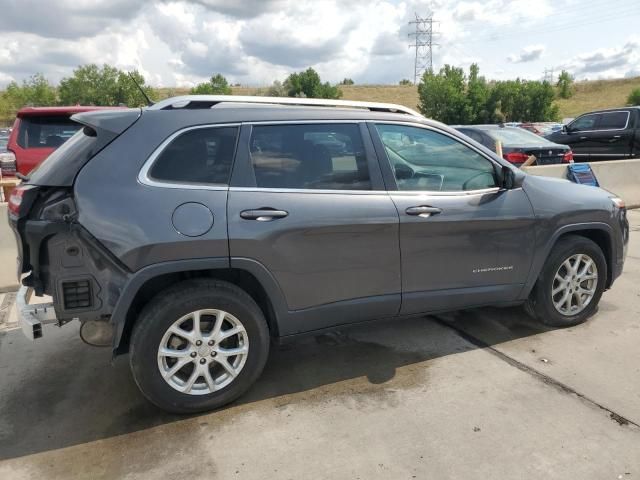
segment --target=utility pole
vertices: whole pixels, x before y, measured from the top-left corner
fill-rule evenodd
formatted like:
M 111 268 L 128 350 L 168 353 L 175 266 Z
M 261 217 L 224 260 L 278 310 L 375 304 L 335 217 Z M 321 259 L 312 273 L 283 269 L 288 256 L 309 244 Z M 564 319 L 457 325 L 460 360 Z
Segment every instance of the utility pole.
M 435 36 L 437 35 L 434 31 L 434 23 L 439 23 L 434 21 L 431 14 L 427 17 L 421 18 L 416 12 L 414 21 L 409 22 L 409 25 L 415 25 L 415 31 L 407 35 L 414 38 L 414 43 L 410 44 L 410 48 L 415 48 L 414 77 L 414 82 L 416 85 L 425 71 L 433 71 L 433 52 L 432 47 L 439 45 L 433 41 Z
M 547 81 L 551 84 L 554 84 L 554 67 L 553 67 L 549 69 L 545 68 L 544 72 L 543 81 Z

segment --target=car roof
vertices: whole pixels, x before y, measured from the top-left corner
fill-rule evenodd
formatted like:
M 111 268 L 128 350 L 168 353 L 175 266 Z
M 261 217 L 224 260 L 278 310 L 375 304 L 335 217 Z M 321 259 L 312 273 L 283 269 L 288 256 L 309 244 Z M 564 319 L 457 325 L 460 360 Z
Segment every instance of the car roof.
M 17 111 L 17 117 L 32 116 L 66 115 L 65 114 L 72 115 L 76 113 L 80 113 L 90 111 L 116 109 L 124 107 L 111 107 L 89 106 L 83 106 L 78 105 L 74 106 L 66 106 L 44 107 L 24 107 Z
M 145 114 L 159 115 L 174 114 L 200 120 L 204 116 L 209 122 L 243 122 L 307 120 L 388 120 L 424 123 L 443 126 L 437 122 L 428 120 L 417 112 L 403 105 L 345 100 L 280 97 L 201 95 L 184 96 L 169 98 L 144 109 Z

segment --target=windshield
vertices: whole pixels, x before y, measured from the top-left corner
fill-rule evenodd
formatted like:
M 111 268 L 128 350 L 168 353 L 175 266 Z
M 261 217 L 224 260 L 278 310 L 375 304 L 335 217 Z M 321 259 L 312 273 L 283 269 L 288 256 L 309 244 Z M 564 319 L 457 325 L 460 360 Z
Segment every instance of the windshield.
M 505 146 L 513 145 L 522 146 L 546 146 L 550 144 L 549 141 L 533 133 L 517 127 L 506 127 L 504 128 L 497 128 L 484 130 L 490 135 L 501 142 Z
M 20 118 L 20 125 L 18 134 L 17 143 L 23 148 L 57 148 L 70 138 L 81 128 L 81 125 L 71 120 L 69 116 L 25 116 Z

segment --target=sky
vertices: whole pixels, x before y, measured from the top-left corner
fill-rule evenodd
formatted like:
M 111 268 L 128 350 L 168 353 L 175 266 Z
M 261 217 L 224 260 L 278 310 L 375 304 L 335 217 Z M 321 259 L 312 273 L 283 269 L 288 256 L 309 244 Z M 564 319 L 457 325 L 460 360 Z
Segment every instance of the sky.
M 206 80 L 214 73 L 223 73 L 231 83 L 261 87 L 311 66 L 325 79 L 333 83 L 349 77 L 359 84 L 395 84 L 403 78 L 413 79 L 414 50 L 409 47 L 411 25 L 416 13 L 422 17 L 433 16 L 436 35 L 433 53 L 435 70 L 447 64 L 465 67 L 478 62 L 481 74 L 490 79 L 542 79 L 545 69 L 567 70 L 578 79 L 620 78 L 640 75 L 640 2 L 636 0 L 599 1 L 593 0 L 498 0 L 472 1 L 444 0 L 234 0 L 0 0 L 0 88 L 40 72 L 54 83 L 71 74 L 76 66 L 88 63 L 107 63 L 122 69 L 138 69 L 152 86 L 189 87 Z

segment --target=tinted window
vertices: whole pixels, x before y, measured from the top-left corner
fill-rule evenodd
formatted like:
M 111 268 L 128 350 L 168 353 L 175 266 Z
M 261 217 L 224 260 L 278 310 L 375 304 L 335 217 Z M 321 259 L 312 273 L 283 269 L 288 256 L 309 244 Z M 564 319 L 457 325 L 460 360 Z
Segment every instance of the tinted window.
M 470 129 L 458 129 L 459 131 L 465 135 L 466 135 L 477 142 L 483 144 L 484 141 L 482 136 L 480 133 Z
M 399 190 L 424 191 L 459 191 L 483 189 L 497 186 L 492 162 L 465 145 L 450 137 L 427 129 L 398 125 L 389 125 L 381 124 L 376 126 L 380 135 L 393 168 Z
M 218 128 L 210 127 L 190 130 L 176 137 L 162 152 L 153 165 L 149 174 L 152 179 L 165 181 L 187 183 L 228 184 L 229 177 L 234 154 L 238 129 L 234 127 L 222 127 Z
M 268 188 L 367 190 L 371 188 L 368 167 L 358 125 L 354 124 L 319 125 L 287 125 L 257 126 L 253 127 L 250 143 L 250 153 L 257 187 Z
M 18 134 L 17 143 L 23 148 L 57 148 L 74 135 L 74 134 L 83 126 L 71 120 L 68 116 L 43 116 L 41 117 L 31 116 L 20 117 L 20 125 Z
M 487 131 L 490 135 L 501 142 L 504 146 L 542 146 L 549 145 L 551 142 L 542 137 L 531 132 L 518 127 L 506 127 L 502 128 L 496 128 Z
M 583 131 L 586 130 L 594 130 L 596 125 L 597 115 L 586 115 L 579 118 L 570 124 L 570 128 L 573 130 Z
M 607 130 L 605 129 L 623 129 L 626 127 L 629 114 L 628 112 L 622 111 L 623 112 L 618 112 L 602 113 L 600 117 L 600 122 L 597 129 Z

